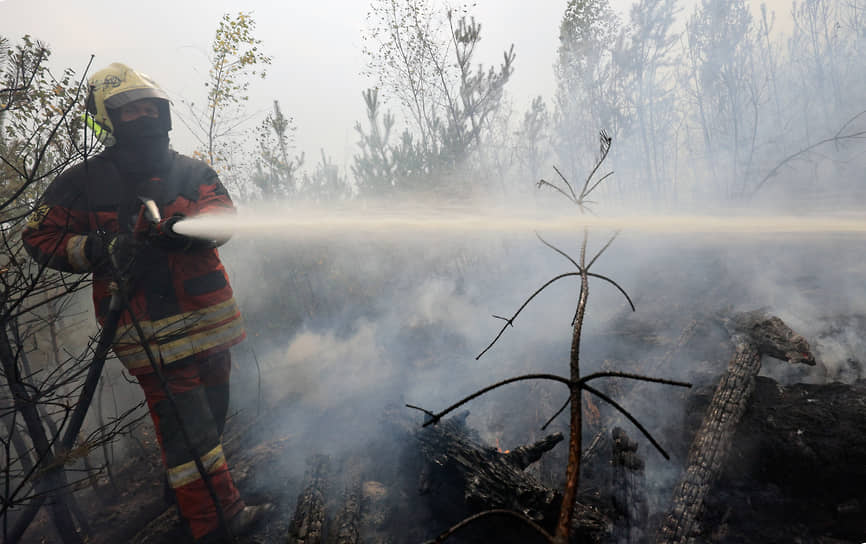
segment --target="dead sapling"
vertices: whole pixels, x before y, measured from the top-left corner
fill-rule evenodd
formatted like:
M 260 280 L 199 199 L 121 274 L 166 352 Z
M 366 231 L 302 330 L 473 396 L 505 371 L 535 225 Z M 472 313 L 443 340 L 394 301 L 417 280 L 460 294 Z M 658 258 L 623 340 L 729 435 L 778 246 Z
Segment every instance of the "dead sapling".
M 636 426 L 665 459 L 669 459 L 669 455 L 638 420 L 616 401 L 591 386 L 589 382 L 601 378 L 620 378 L 685 387 L 691 387 L 690 383 L 616 371 L 597 372 L 584 376 L 580 374 L 580 345 L 589 292 L 589 278 L 600 279 L 614 286 L 624 296 L 633 312 L 635 307 L 627 292 L 611 278 L 591 271 L 592 267 L 618 236 L 618 231 L 591 258 L 587 259 L 589 232 L 584 226 L 579 258 L 575 259 L 537 235 L 542 243 L 567 259 L 577 270 L 556 276 L 542 285 L 509 317 L 492 316 L 505 322 L 498 334 L 475 359 L 479 358 L 492 348 L 530 302 L 548 287 L 559 280 L 570 277 L 579 278 L 580 284 L 576 309 L 572 321 L 572 340 L 570 352 L 569 378 L 553 374 L 528 374 L 505 379 L 479 390 L 437 413 L 412 405 L 405 406 L 424 412 L 429 418 L 422 426 L 435 425 L 446 415 L 477 397 L 507 384 L 530 380 L 547 380 L 562 383 L 568 387 L 569 395 L 562 407 L 544 424 L 544 429 L 561 413 L 570 406 L 569 446 L 565 488 L 554 534 L 549 533 L 537 523 L 520 512 L 510 511 L 507 515 L 534 529 L 546 541 L 557 544 L 564 544 L 569 541 L 580 473 L 582 417 L 581 391 L 586 391 L 612 406 Z M 612 172 L 593 180 L 609 152 L 612 140 L 603 130 L 600 134 L 600 155 L 578 194 L 559 169 L 555 169 L 565 185 L 566 189 L 544 180 L 538 182 L 538 187 L 548 186 L 561 193 L 578 206 L 580 214 L 591 212 L 588 197 Z M 483 517 L 505 515 L 502 510 L 488 510 L 476 514 L 457 523 L 430 542 L 441 542 Z

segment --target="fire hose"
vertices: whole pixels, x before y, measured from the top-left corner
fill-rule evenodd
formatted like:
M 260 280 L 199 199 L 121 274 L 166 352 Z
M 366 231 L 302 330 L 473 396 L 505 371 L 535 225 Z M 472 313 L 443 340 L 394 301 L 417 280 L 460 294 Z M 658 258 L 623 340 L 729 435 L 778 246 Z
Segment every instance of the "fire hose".
M 124 306 L 120 286 L 128 280 L 118 273 L 117 263 L 112 262 L 112 270 L 115 276 L 107 315 L 99 335 L 87 376 L 64 433 L 56 449 L 56 454 L 50 458 L 48 466 L 43 469 L 43 473 L 38 486 L 40 492 L 21 515 L 12 529 L 7 535 L 10 542 L 18 542 L 53 488 L 59 487 L 59 475 L 66 461 L 66 454 L 71 450 L 80 431 L 96 390 L 109 351 L 113 343 Z
M 90 405 L 106 359 L 108 351 L 112 344 L 123 309 L 129 305 L 128 289 L 130 282 L 130 274 L 127 266 L 112 259 L 112 266 L 115 273 L 115 281 L 111 288 L 111 296 L 109 308 L 82 393 L 74 411 L 62 443 L 64 451 L 68 451 L 79 431 Z M 219 522 L 230 541 L 234 542 L 234 538 L 228 526 L 226 517 L 207 472 L 184 424 L 174 396 L 148 343 L 148 339 L 135 316 L 130 312 L 131 321 L 154 372 L 160 381 L 168 401 L 178 418 L 183 439 L 189 449 L 196 467 L 199 472 L 213 502 Z M 158 207 L 152 199 L 139 197 L 143 205 L 134 232 L 136 236 L 145 238 L 162 236 L 172 238 L 179 236 L 173 230 L 174 225 L 184 217 L 176 215 L 163 221 Z
M 112 345 L 125 304 L 124 293 L 130 280 L 128 272 L 122 272 L 120 264 L 111 259 L 112 268 L 115 274 L 114 281 L 111 286 L 111 295 L 108 312 L 104 321 L 84 385 L 60 444 L 61 451 L 69 451 L 73 445 L 76 438 L 82 426 L 87 412 L 91 403 L 109 351 Z M 163 223 L 156 203 L 151 199 L 141 198 L 143 205 L 142 210 L 136 230 L 141 231 L 139 227 L 145 219 L 153 228 Z

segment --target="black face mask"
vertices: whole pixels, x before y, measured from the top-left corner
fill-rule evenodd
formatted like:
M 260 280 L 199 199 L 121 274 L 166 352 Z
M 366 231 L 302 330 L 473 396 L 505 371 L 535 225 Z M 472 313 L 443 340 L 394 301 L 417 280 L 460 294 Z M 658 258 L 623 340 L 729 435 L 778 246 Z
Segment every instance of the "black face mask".
M 169 140 L 168 133 L 161 119 L 144 116 L 132 121 L 122 122 L 116 122 L 114 135 L 117 142 L 115 146 L 117 157 L 120 161 L 123 168 L 131 172 L 152 174 L 162 169 L 169 157 Z

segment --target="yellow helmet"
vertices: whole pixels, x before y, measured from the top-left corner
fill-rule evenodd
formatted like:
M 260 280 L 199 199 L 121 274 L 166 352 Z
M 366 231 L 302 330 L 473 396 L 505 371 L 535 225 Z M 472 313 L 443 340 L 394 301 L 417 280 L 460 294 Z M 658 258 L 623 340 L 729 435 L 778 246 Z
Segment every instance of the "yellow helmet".
M 87 102 L 87 111 L 92 116 L 93 120 L 102 130 L 102 135 L 109 140 L 113 139 L 110 135 L 116 131 L 109 110 L 114 110 L 137 100 L 148 98 L 157 98 L 160 110 L 160 118 L 165 124 L 165 130 L 171 130 L 171 123 L 168 96 L 150 77 L 121 63 L 112 63 L 107 67 L 94 73 L 89 80 L 89 92 Z M 111 141 L 106 141 L 106 145 L 111 145 Z

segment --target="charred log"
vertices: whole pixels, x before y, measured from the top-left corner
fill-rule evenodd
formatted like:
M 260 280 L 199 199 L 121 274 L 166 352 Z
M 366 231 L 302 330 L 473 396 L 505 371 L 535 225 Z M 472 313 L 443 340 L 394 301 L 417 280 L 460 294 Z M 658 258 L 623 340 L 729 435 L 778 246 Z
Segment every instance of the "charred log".
M 613 540 L 618 544 L 638 544 L 645 541 L 645 531 L 648 514 L 645 479 L 644 462 L 637 453 L 638 443 L 630 439 L 622 428 L 617 427 L 612 430 L 613 451 L 612 460 L 613 479 L 612 483 L 613 505 L 616 513 L 614 521 Z
M 730 452 L 721 476 L 708 495 L 701 525 L 716 533 L 725 535 L 733 541 L 785 541 L 818 542 L 822 539 L 861 542 L 866 534 L 866 426 L 866 380 L 850 384 L 798 384 L 782 386 L 770 378 L 757 377 L 752 399 L 733 438 L 736 448 Z M 708 396 L 694 398 L 693 407 L 698 408 L 708 400 Z
M 361 541 L 370 544 L 389 544 L 393 542 L 391 526 L 395 512 L 392 507 L 393 493 L 380 482 L 371 480 L 363 483 L 362 488 L 362 505 L 360 521 L 360 529 Z
M 675 492 L 671 511 L 664 518 L 658 537 L 660 542 L 690 542 L 699 531 L 698 524 L 710 487 L 717 479 L 733 442 L 734 434 L 752 395 L 757 374 L 760 370 L 762 354 L 798 363 L 815 364 L 806 339 L 796 334 L 777 317 L 767 317 L 758 311 L 739 315 L 725 322 L 736 344 L 736 351 L 719 383 L 690 448 L 685 473 Z
M 347 463 L 345 474 L 346 481 L 342 499 L 342 505 L 334 523 L 334 535 L 331 541 L 335 544 L 357 544 L 360 540 L 361 507 L 362 503 L 362 492 L 360 468 L 357 459 L 351 458 Z
M 544 486 L 524 469 L 564 439 L 561 433 L 555 433 L 531 445 L 523 446 L 505 454 L 495 448 L 483 446 L 466 426 L 465 421 L 468 411 L 435 425 L 418 430 L 414 434 L 426 463 L 419 480 L 419 492 L 431 493 L 447 487 L 462 497 L 470 512 L 492 509 L 508 509 L 521 513 L 544 526 L 551 526 L 555 521 L 561 498 L 560 493 Z
M 297 504 L 293 518 L 289 527 L 288 542 L 294 544 L 319 544 L 324 541 L 325 529 L 325 510 L 330 468 L 330 459 L 324 455 L 313 455 L 307 462 L 307 468 L 304 478 L 303 489 L 297 500 Z

